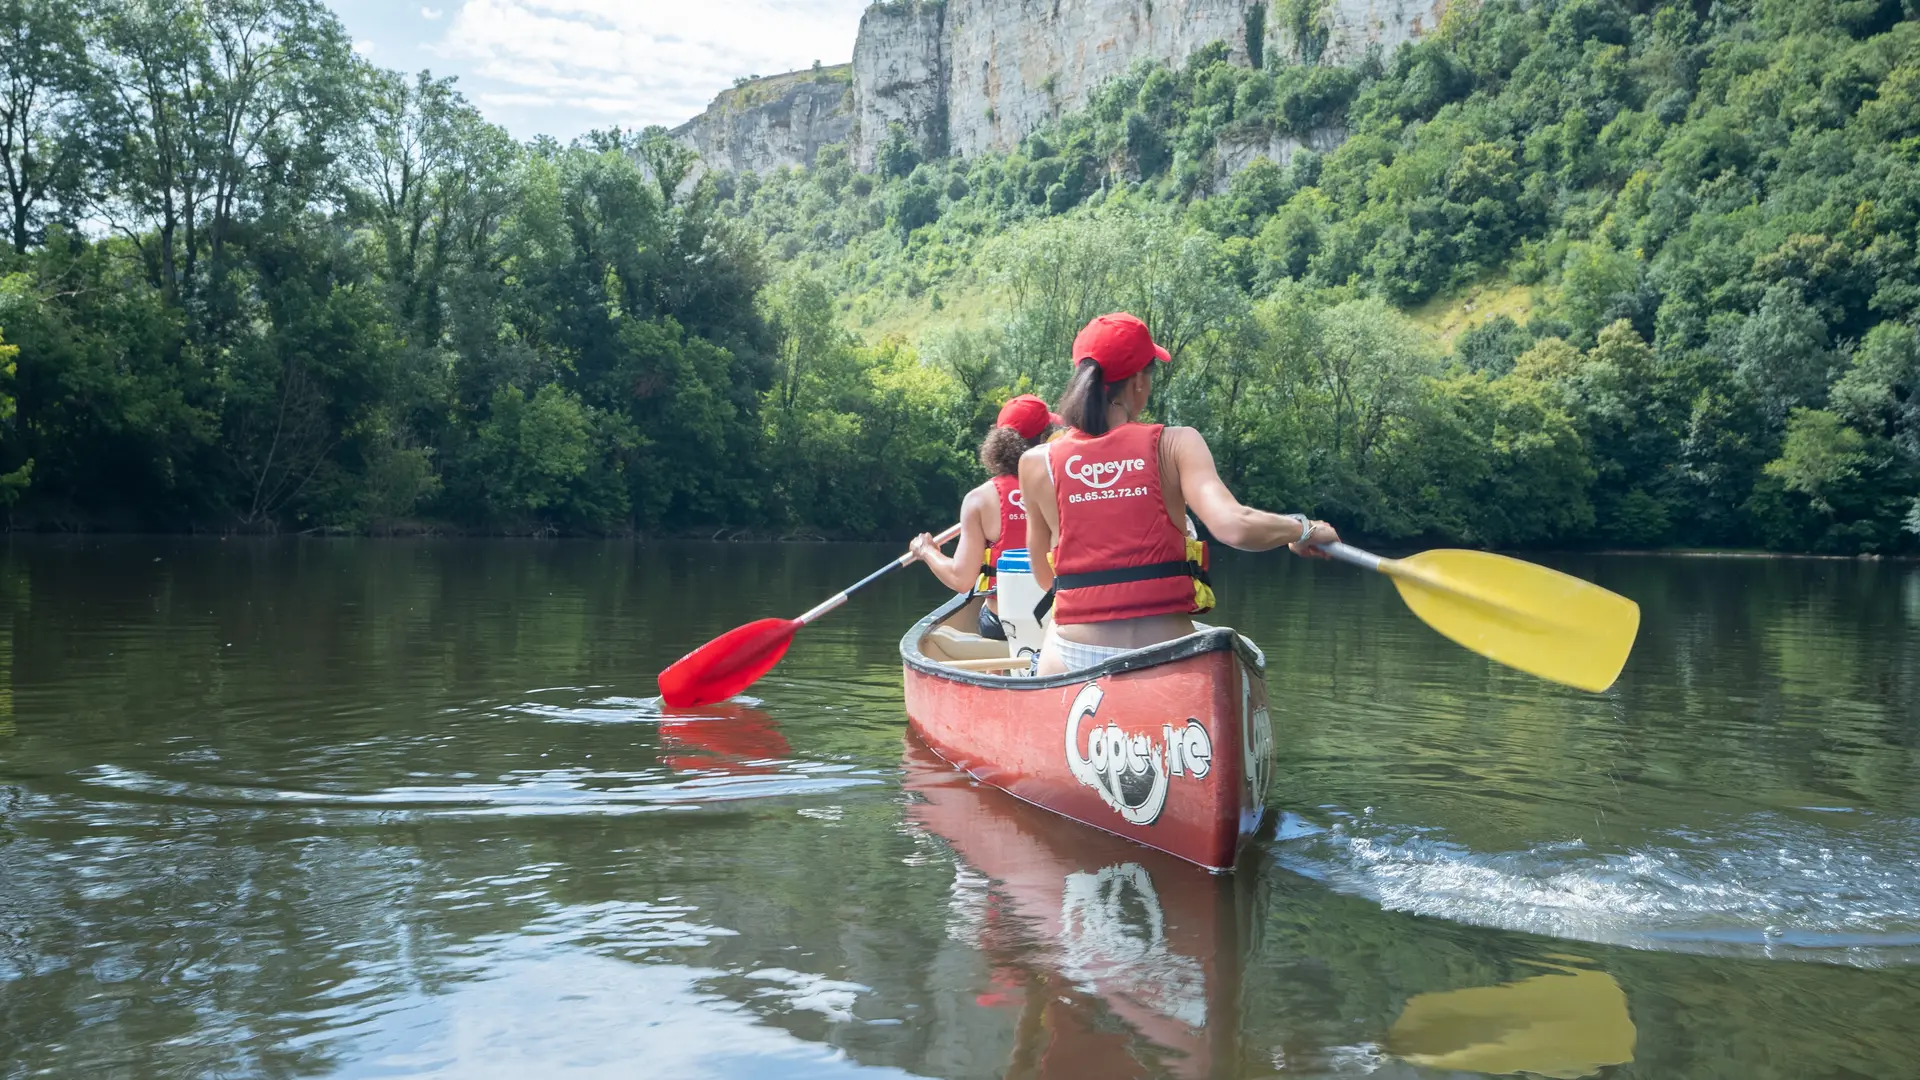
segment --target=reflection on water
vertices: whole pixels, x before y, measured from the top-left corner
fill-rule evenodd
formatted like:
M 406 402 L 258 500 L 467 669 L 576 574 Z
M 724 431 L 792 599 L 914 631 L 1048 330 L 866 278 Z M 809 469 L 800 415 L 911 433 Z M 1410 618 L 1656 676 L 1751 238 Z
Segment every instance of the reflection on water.
M 1604 972 L 1556 963 L 1540 964 L 1556 972 L 1489 987 L 1476 987 L 1417 995 L 1410 1000 L 1388 1034 L 1387 1051 L 1411 1063 L 1445 1069 L 1494 1074 L 1526 1073 L 1566 1080 L 1595 1075 L 1607 1067 L 1631 1062 L 1637 1036 L 1625 995 L 1618 982 Z M 1558 958 L 1580 963 L 1581 957 Z
M 904 787 L 910 796 L 907 819 L 944 844 L 957 864 L 947 927 L 950 937 L 993 958 L 995 989 L 985 1001 L 1019 1017 L 1006 1075 L 1035 1077 L 1167 1075 L 1198 1077 L 1213 1076 L 1236 1039 L 1242 964 L 1253 918 L 1249 877 L 1215 875 L 1158 852 L 1074 824 L 967 779 L 909 737 Z
M 1388 582 L 1296 560 L 1224 557 L 1221 617 L 1268 647 L 1274 701 L 1279 829 L 1232 877 L 1217 877 L 986 792 L 902 745 L 897 636 L 938 598 L 926 575 L 905 576 L 812 628 L 750 698 L 690 713 L 661 713 L 651 677 L 691 644 L 754 617 L 803 609 L 877 562 L 879 548 L 486 543 L 52 541 L 24 538 L 0 559 L 0 847 L 0 1074 L 99 1076 L 791 1076 L 1438 1077 L 1515 1067 L 1543 1075 L 1815 1079 L 1910 1075 L 1920 993 L 1920 569 L 1893 564 L 1574 559 L 1563 565 L 1642 602 L 1643 640 L 1616 690 L 1590 697 L 1501 671 L 1441 640 L 1404 613 Z

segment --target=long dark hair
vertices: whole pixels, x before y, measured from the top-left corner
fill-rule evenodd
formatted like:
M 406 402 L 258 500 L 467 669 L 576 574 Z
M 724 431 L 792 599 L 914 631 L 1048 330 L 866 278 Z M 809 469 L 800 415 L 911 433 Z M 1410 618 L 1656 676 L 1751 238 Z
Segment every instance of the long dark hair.
M 1109 432 L 1108 411 L 1115 390 L 1125 382 L 1110 384 L 1105 381 L 1103 368 L 1093 359 L 1083 359 L 1078 362 L 1069 384 L 1063 392 L 1056 410 L 1066 425 L 1090 436 L 1100 436 Z
M 1044 440 L 1046 432 L 1042 432 L 1040 437 L 1030 441 L 1021 436 L 1013 427 L 995 426 L 988 432 L 979 449 L 979 460 L 990 476 L 1018 475 L 1020 458 L 1024 452 Z

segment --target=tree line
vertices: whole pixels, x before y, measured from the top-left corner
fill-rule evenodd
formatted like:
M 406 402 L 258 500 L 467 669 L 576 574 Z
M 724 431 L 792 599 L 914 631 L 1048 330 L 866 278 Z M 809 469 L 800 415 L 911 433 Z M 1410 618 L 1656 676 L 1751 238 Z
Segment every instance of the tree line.
M 691 153 L 660 130 L 596 132 L 565 147 L 547 138 L 520 144 L 481 117 L 449 80 L 384 71 L 355 56 L 340 23 L 316 0 L 0 0 L 0 181 L 4 181 L 6 254 L 0 257 L 0 333 L 17 356 L 0 418 L 0 494 L 16 527 L 356 531 L 430 527 L 523 532 L 906 531 L 958 496 L 962 439 L 949 402 L 900 349 L 857 352 L 874 377 L 834 399 L 861 422 L 824 432 L 791 422 L 802 395 L 791 357 L 845 345 L 832 329 L 785 316 L 757 237 L 728 223 Z M 817 454 L 830 475 L 794 464 Z
M 1006 395 L 1060 388 L 1073 329 L 1104 309 L 1143 315 L 1178 357 L 1151 409 L 1207 433 L 1228 480 L 1252 502 L 1314 512 L 1374 540 L 1522 546 L 1724 546 L 1898 554 L 1920 545 L 1920 26 L 1904 0 L 1459 0 L 1423 41 L 1346 68 L 1317 62 L 1313 4 L 1281 10 L 1307 55 L 1234 63 L 1215 45 L 1175 68 L 1145 63 L 1006 153 L 931 159 L 896 132 L 869 176 L 830 146 L 807 168 L 735 176 L 708 171 L 661 129 L 519 143 L 483 119 L 448 80 L 386 72 L 355 56 L 338 22 L 314 0 L 0 0 L 0 162 L 7 250 L 0 258 L 0 334 L 18 353 L 0 405 L 0 494 L 16 527 L 898 535 L 946 518 L 978 473 L 970 452 Z

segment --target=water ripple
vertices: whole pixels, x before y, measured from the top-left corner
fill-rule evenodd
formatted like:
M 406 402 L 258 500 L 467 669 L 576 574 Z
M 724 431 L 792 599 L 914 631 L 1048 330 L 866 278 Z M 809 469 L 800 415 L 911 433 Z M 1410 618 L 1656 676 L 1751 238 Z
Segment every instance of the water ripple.
M 1614 852 L 1594 851 L 1578 839 L 1492 854 L 1473 851 L 1437 828 L 1376 823 L 1369 815 L 1332 812 L 1326 827 L 1289 813 L 1281 823 L 1275 857 L 1281 866 L 1390 909 L 1475 925 L 1630 947 L 1701 953 L 1805 959 L 1868 966 L 1920 963 L 1920 821 L 1851 818 L 1846 833 L 1815 822 L 1764 812 L 1714 830 L 1671 830 L 1659 842 Z
M 696 775 L 673 780 L 665 770 L 634 772 L 576 769 L 558 769 L 512 773 L 493 783 L 397 786 L 370 792 L 331 792 L 165 779 L 147 772 L 102 764 L 79 773 L 80 781 L 148 799 L 201 806 L 294 807 L 335 810 L 406 811 L 426 813 L 515 814 L 622 813 L 743 800 L 827 794 L 884 782 L 880 778 L 848 765 L 781 762 L 779 771 L 740 775 Z

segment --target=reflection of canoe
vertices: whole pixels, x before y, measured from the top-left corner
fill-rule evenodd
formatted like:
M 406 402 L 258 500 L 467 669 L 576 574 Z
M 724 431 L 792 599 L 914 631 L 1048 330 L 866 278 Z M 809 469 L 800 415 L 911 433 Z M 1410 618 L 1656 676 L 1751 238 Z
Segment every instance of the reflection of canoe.
M 1035 805 L 1213 869 L 1231 869 L 1241 845 L 1260 825 L 1273 758 L 1262 657 L 1254 646 L 1229 629 L 1207 628 L 1183 638 L 1125 654 L 1098 667 L 1042 679 L 983 673 L 950 666 L 951 661 L 978 660 L 1000 645 L 971 635 L 979 599 L 956 598 L 915 625 L 902 641 L 907 709 L 913 730 L 953 766 Z
M 779 771 L 780 763 L 792 757 L 791 747 L 771 718 L 761 711 L 733 703 L 718 703 L 693 712 L 663 715 L 659 728 L 662 739 L 661 763 L 677 772 L 716 772 L 746 774 Z
M 909 821 L 948 843 L 964 867 L 951 902 L 959 924 L 995 965 L 996 991 L 977 1000 L 1020 1013 L 1013 1075 L 1120 1078 L 1143 1075 L 1209 1076 L 1230 1063 L 1237 1033 L 1244 929 L 1253 925 L 1252 877 L 1219 877 L 1166 855 L 1097 834 L 1018 802 L 956 773 L 910 734 L 906 740 L 906 789 L 912 794 Z

